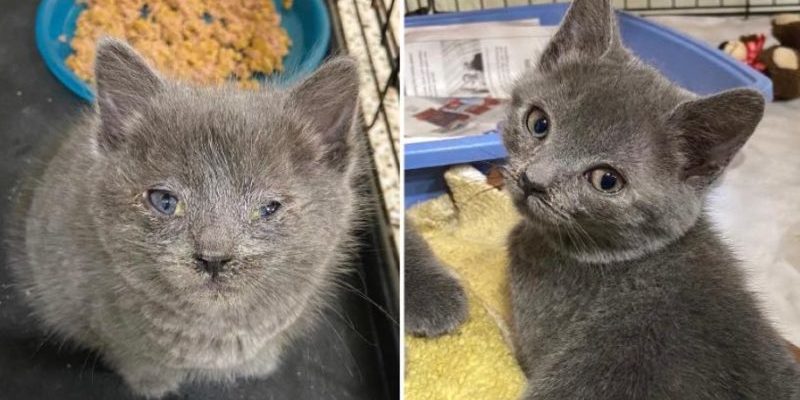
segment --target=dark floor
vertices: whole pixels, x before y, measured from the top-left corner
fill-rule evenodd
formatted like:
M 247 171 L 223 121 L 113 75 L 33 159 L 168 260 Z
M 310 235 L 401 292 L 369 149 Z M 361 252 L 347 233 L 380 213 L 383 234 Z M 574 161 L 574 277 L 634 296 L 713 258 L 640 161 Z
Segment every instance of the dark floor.
M 377 221 L 381 218 L 377 212 L 372 225 L 361 234 L 363 244 L 357 270 L 351 274 L 349 282 L 356 290 L 342 292 L 339 302 L 320 325 L 316 333 L 297 342 L 279 371 L 268 379 L 243 382 L 227 387 L 205 385 L 184 387 L 174 399 L 398 399 L 397 326 L 370 302 L 374 301 L 396 314 L 396 302 L 386 297 L 392 296 L 392 275 L 385 270 L 394 267 L 385 239 L 384 225 Z M 10 193 L 20 172 L 26 168 L 26 160 L 35 149 L 46 144 L 89 107 L 69 92 L 48 72 L 35 48 L 33 24 L 37 2 L 0 0 L 3 12 L 0 16 L 0 195 L 0 214 L 5 214 L 9 207 Z M 60 347 L 59 343 L 47 342 L 30 319 L 11 283 L 5 266 L 0 264 L 0 399 L 134 399 L 118 376 L 103 366 L 102 361 L 92 354 Z M 374 185 L 367 184 L 367 190 L 374 193 Z M 363 293 L 368 293 L 371 301 L 363 300 Z M 4 259 L 4 251 L 0 249 L 0 259 Z M 5 221 L 0 215 L 0 228 Z

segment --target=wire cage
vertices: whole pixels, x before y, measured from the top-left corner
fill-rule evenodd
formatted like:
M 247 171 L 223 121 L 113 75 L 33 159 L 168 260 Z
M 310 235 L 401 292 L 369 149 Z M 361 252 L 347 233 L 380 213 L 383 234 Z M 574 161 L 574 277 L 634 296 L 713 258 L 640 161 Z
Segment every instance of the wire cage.
M 800 11 L 800 0 L 612 0 L 615 7 L 643 15 L 664 14 L 736 14 L 769 13 Z M 526 5 L 568 2 L 570 0 L 405 0 L 407 14 L 423 14 L 445 12 L 454 12 Z
M 361 128 L 369 147 L 368 161 L 365 165 L 365 179 L 376 196 L 365 202 L 363 211 L 366 217 L 375 221 L 358 228 L 373 232 L 373 242 L 361 251 L 367 258 L 374 255 L 382 260 L 370 271 L 359 271 L 367 301 L 372 305 L 374 326 L 378 333 L 373 344 L 382 366 L 386 395 L 374 398 L 399 399 L 400 387 L 398 319 L 400 310 L 399 300 L 399 254 L 397 244 L 400 220 L 399 160 L 399 85 L 398 81 L 400 49 L 398 43 L 401 25 L 401 4 L 395 0 L 326 0 L 330 12 L 333 32 L 339 46 L 332 55 L 347 53 L 359 63 L 360 85 L 359 95 Z
M 385 216 L 391 225 L 396 246 L 402 210 L 398 206 L 400 202 L 399 177 L 400 170 L 399 93 L 400 48 L 398 43 L 401 33 L 401 3 L 396 0 L 328 0 L 332 3 L 331 10 L 341 22 L 339 27 L 348 53 L 357 59 L 361 67 L 361 88 L 360 99 L 362 115 L 362 128 L 368 138 L 374 166 L 377 172 Z
M 396 0 L 371 0 L 371 5 L 375 13 L 375 17 L 379 26 L 380 34 L 380 43 L 390 69 L 389 76 L 381 82 L 376 70 L 373 68 L 372 72 L 376 81 L 382 84 L 377 87 L 379 100 L 374 113 L 370 116 L 366 116 L 366 129 L 373 127 L 379 118 L 387 119 L 389 118 L 386 107 L 386 96 L 393 87 L 396 91 L 399 87 L 399 47 L 393 24 L 392 17 L 396 4 Z M 362 35 L 366 30 L 362 29 Z M 359 22 L 361 22 L 359 14 Z

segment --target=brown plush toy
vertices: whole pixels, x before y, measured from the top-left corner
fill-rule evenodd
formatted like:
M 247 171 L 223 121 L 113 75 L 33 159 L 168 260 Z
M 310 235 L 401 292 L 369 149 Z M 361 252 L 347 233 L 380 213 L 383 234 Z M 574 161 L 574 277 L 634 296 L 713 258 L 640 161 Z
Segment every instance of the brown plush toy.
M 782 14 L 775 16 L 772 20 L 772 33 L 779 42 L 781 46 L 774 46 L 767 49 L 760 54 L 759 59 L 766 67 L 765 73 L 770 77 L 773 83 L 773 89 L 775 100 L 787 100 L 800 97 L 800 15 L 792 14 Z
M 800 14 L 778 14 L 772 20 L 772 33 L 782 46 L 790 47 L 796 50 L 800 50 Z
M 800 97 L 800 52 L 791 48 L 782 46 L 773 46 L 761 53 L 760 60 L 766 65 L 766 69 L 765 73 L 770 77 L 773 83 L 773 91 L 775 99 L 780 100 L 788 100 Z

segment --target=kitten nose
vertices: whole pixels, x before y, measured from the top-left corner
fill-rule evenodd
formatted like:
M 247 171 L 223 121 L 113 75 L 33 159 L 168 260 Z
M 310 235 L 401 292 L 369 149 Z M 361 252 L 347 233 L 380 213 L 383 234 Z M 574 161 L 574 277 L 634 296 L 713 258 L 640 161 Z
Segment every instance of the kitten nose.
M 210 255 L 196 254 L 195 259 L 199 267 L 203 268 L 203 270 L 210 274 L 213 278 L 217 277 L 227 263 L 231 261 L 232 257 L 225 255 Z
M 522 172 L 524 173 L 519 174 L 518 185 L 528 194 L 542 194 L 546 192 L 546 186 L 542 185 L 531 180 L 526 172 Z

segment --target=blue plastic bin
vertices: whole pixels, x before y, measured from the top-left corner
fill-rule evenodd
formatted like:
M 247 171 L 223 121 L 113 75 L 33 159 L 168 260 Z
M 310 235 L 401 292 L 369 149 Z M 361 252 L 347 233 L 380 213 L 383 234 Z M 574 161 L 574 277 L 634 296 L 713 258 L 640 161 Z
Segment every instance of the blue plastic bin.
M 669 29 L 630 14 L 619 12 L 618 16 L 624 43 L 641 59 L 657 68 L 668 78 L 679 85 L 698 94 L 709 94 L 737 87 L 748 87 L 758 90 L 768 99 L 772 100 L 772 84 L 768 78 L 710 46 Z M 443 173 L 450 165 L 472 163 L 481 168 L 502 160 L 506 155 L 498 134 L 494 133 L 424 143 L 407 144 L 404 149 L 405 168 L 405 207 L 444 193 Z M 539 18 L 541 25 L 557 25 L 567 10 L 568 4 L 549 4 L 479 11 L 412 17 L 405 18 L 405 27 L 411 27 L 492 21 L 505 21 L 534 18 Z

